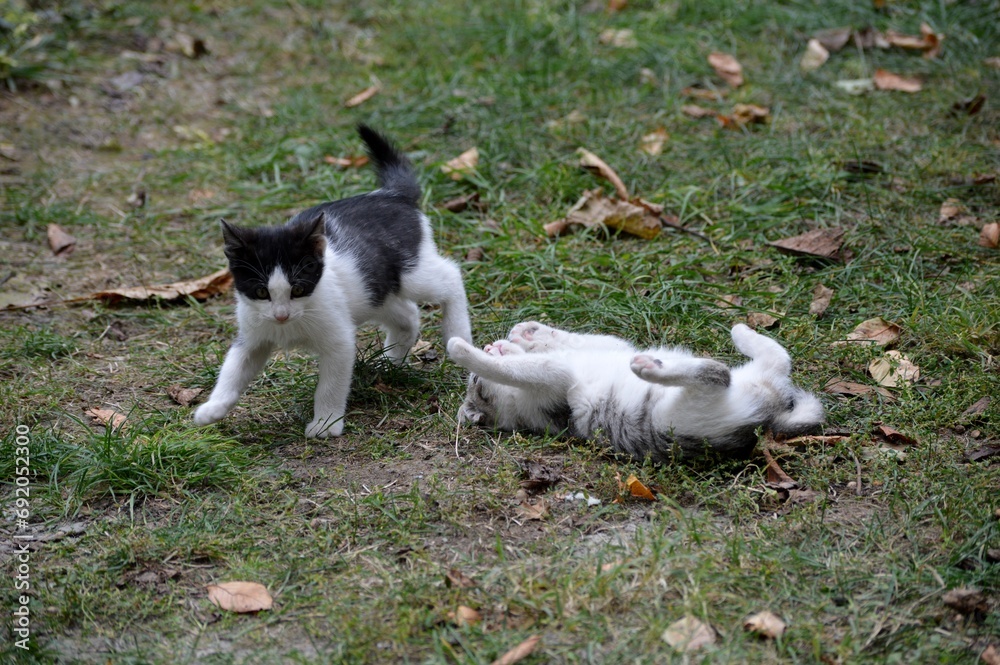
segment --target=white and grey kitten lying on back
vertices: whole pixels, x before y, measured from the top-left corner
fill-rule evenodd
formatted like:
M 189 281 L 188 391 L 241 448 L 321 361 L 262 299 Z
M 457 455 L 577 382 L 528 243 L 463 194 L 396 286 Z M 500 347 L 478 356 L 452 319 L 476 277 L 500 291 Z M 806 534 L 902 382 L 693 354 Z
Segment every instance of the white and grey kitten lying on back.
M 740 323 L 732 329 L 733 343 L 751 361 L 732 370 L 720 361 L 695 357 L 682 348 L 655 348 L 640 352 L 624 340 L 609 336 L 577 334 L 556 329 L 532 321 L 515 325 L 506 340 L 499 340 L 479 351 L 463 339 L 450 339 L 447 350 L 453 361 L 472 372 L 459 419 L 502 430 L 558 433 L 563 430 L 572 436 L 596 440 L 637 459 L 649 457 L 655 462 L 714 453 L 723 457 L 747 457 L 756 445 L 756 429 L 762 426 L 781 436 L 794 436 L 816 430 L 823 421 L 823 409 L 817 397 L 791 384 L 791 358 L 781 345 Z
M 303 347 L 319 354 L 319 380 L 315 393 L 313 418 L 304 431 L 308 438 L 341 435 L 355 357 L 355 327 L 368 321 L 380 324 L 386 330 L 386 356 L 399 363 L 419 337 L 419 301 L 441 304 L 443 338 L 472 342 L 464 288 L 457 264 L 437 254 L 428 219 L 419 209 L 420 188 L 408 159 L 382 136 L 362 124 L 358 129 L 374 165 L 381 188 L 371 193 L 318 205 L 299 213 L 283 226 L 244 228 L 222 222 L 226 254 L 235 283 L 239 332 L 223 363 L 218 380 L 207 402 L 198 408 L 193 418 L 198 425 L 213 423 L 227 415 L 277 347 Z

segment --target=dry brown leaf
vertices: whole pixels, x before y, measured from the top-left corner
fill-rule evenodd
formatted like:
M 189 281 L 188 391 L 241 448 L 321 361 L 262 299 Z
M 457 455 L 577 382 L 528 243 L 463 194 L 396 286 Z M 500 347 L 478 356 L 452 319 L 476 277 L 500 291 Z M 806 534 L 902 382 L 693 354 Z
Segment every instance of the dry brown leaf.
M 529 520 L 541 520 L 548 515 L 548 507 L 547 502 L 543 499 L 539 499 L 537 503 L 533 504 L 526 502 L 521 503 L 517 507 L 518 514 L 522 519 Z
M 834 294 L 834 290 L 827 287 L 822 284 L 817 284 L 813 291 L 813 299 L 809 307 L 809 313 L 817 318 L 821 318 L 829 307 Z
M 461 154 L 457 157 L 447 162 L 441 166 L 441 170 L 455 181 L 460 180 L 470 173 L 475 170 L 479 162 L 479 152 L 477 147 L 472 147 Z
M 783 253 L 810 258 L 820 258 L 834 260 L 839 260 L 841 256 L 840 251 L 845 233 L 845 229 L 838 227 L 818 229 L 801 234 L 797 236 L 786 238 L 768 243 Z
M 605 162 L 595 154 L 588 150 L 582 147 L 577 150 L 577 154 L 580 155 L 580 166 L 611 182 L 614 187 L 619 198 L 627 201 L 629 198 L 629 193 L 623 182 L 616 172 Z
M 991 397 L 988 395 L 981 398 L 963 412 L 962 416 L 967 418 L 973 416 L 978 415 L 985 412 L 991 402 Z
M 482 621 L 482 615 L 474 609 L 460 604 L 455 611 L 449 611 L 447 616 L 450 621 L 459 627 L 464 626 L 469 626 L 477 624 Z
M 272 609 L 273 599 L 264 586 L 256 582 L 234 581 L 207 586 L 209 600 L 221 609 L 237 613 L 249 613 Z
M 642 137 L 639 149 L 651 155 L 657 155 L 661 154 L 665 143 L 669 139 L 669 135 L 665 129 L 660 128 Z
M 106 290 L 73 301 L 96 300 L 101 300 L 110 305 L 126 302 L 148 301 L 157 298 L 165 300 L 175 300 L 189 296 L 199 300 L 203 300 L 228 290 L 232 284 L 233 278 L 228 269 L 223 269 L 200 279 L 173 283 L 165 285 L 140 286 Z
M 847 43 L 853 34 L 853 29 L 850 27 L 840 27 L 821 31 L 815 34 L 814 39 L 820 43 L 828 52 L 835 52 L 841 50 Z
M 886 91 L 897 91 L 911 93 L 919 92 L 922 88 L 922 84 L 919 80 L 912 78 L 906 78 L 880 68 L 876 70 L 873 79 L 876 89 Z
M 670 625 L 662 635 L 662 639 L 677 651 L 681 653 L 692 652 L 715 643 L 716 639 L 715 630 L 709 625 L 693 617 L 687 616 Z
M 472 193 L 456 197 L 448 200 L 436 206 L 455 213 L 462 212 L 472 205 L 474 205 L 481 210 L 485 208 L 480 202 L 480 195 L 478 191 Z
M 895 401 L 894 395 L 885 388 L 880 386 L 872 386 L 842 379 L 831 379 L 824 387 L 824 391 L 828 393 L 850 396 L 859 396 L 868 394 L 874 392 L 879 394 L 890 401 Z
M 765 444 L 762 448 L 762 453 L 766 461 L 766 471 L 767 481 L 766 483 L 769 487 L 781 489 L 793 489 L 798 488 L 798 483 L 784 471 L 773 457 Z
M 742 299 L 739 295 L 731 294 L 720 296 L 715 305 L 722 309 L 728 309 L 738 307 L 742 305 Z
M 747 618 L 744 622 L 744 629 L 770 639 L 776 639 L 781 637 L 786 629 L 786 624 L 780 617 L 769 611 L 762 611 Z
M 768 108 L 750 104 L 735 104 L 731 115 L 717 114 L 716 117 L 721 126 L 728 128 L 741 128 L 753 124 L 762 124 L 767 123 L 770 119 L 770 111 Z
M 943 202 L 939 211 L 938 223 L 962 226 L 977 224 L 979 219 L 969 213 L 968 209 L 956 198 L 948 198 Z
M 977 115 L 983 108 L 987 99 L 984 94 L 980 93 L 969 98 L 953 103 L 952 108 L 953 113 L 957 115 L 962 114 L 970 116 Z
M 91 418 L 93 423 L 105 426 L 109 426 L 113 429 L 119 429 L 127 426 L 127 417 L 121 413 L 111 409 L 106 409 L 90 408 L 85 413 Z
M 692 104 L 682 105 L 681 109 L 682 113 L 696 119 L 699 119 L 707 117 L 715 117 L 718 115 L 716 111 Z
M 1000 650 L 994 645 L 989 645 L 980 655 L 980 660 L 986 665 L 1000 665 Z
M 185 407 L 190 406 L 193 401 L 204 391 L 200 388 L 193 389 L 183 387 L 176 385 L 167 388 L 167 394 L 178 404 Z
M 541 636 L 536 635 L 528 638 L 502 655 L 501 657 L 493 661 L 491 665 L 513 665 L 533 653 L 541 639 Z
M 602 44 L 606 44 L 618 48 L 634 48 L 639 45 L 633 30 L 629 29 L 617 29 L 609 28 L 602 31 L 597 40 Z
M 720 77 L 733 87 L 740 87 L 744 82 L 741 65 L 734 56 L 719 52 L 714 52 L 709 55 L 707 59 L 709 63 Z
M 377 86 L 373 85 L 356 94 L 343 103 L 346 108 L 352 108 L 360 105 L 374 97 L 381 89 Z
M 891 443 L 905 445 L 914 446 L 918 445 L 918 441 L 912 437 L 904 434 L 894 428 L 884 425 L 878 425 L 875 429 L 876 434 L 881 436 Z
M 345 157 L 336 157 L 327 155 L 323 158 L 325 163 L 345 169 L 350 168 L 358 168 L 367 165 L 369 161 L 369 157 L 366 155 L 360 155 Z
M 690 86 L 681 90 L 680 96 L 707 101 L 720 101 L 727 96 L 728 91 L 724 89 L 706 88 L 694 86 Z
M 769 314 L 758 312 L 751 312 L 747 317 L 747 323 L 751 328 L 758 329 L 772 330 L 778 326 L 781 320 Z
M 550 237 L 559 235 L 577 226 L 588 227 L 600 226 L 621 231 L 647 239 L 655 238 L 663 228 L 658 214 L 645 206 L 613 198 L 605 197 L 602 190 L 586 190 L 582 197 L 570 210 L 565 219 L 544 225 L 545 231 Z
M 919 367 L 911 362 L 908 357 L 896 350 L 890 350 L 885 353 L 883 357 L 874 359 L 869 363 L 868 370 L 873 379 L 882 386 L 891 387 L 898 387 L 912 383 L 918 379 L 920 374 Z
M 809 40 L 806 50 L 801 59 L 799 65 L 801 70 L 805 72 L 813 71 L 821 67 L 829 58 L 829 50 L 816 38 Z
M 987 598 L 983 592 L 974 588 L 957 588 L 949 591 L 943 595 L 942 600 L 947 606 L 963 615 L 985 615 L 989 610 L 989 603 Z
M 47 227 L 47 233 L 48 243 L 53 254 L 58 257 L 67 257 L 75 250 L 76 242 L 76 238 L 62 229 L 59 225 L 50 223 Z
M 923 23 L 920 28 L 921 32 L 920 36 L 905 35 L 891 30 L 886 32 L 885 38 L 889 45 L 906 49 L 923 51 L 924 58 L 935 58 L 940 52 L 944 35 L 935 32 L 927 23 Z
M 1000 223 L 996 222 L 985 224 L 981 231 L 978 243 L 981 246 L 994 249 L 1000 247 Z
M 630 495 L 634 497 L 652 501 L 656 500 L 654 493 L 634 475 L 630 475 L 627 479 L 625 484 L 629 491 Z
M 450 568 L 446 574 L 446 583 L 449 587 L 458 588 L 472 588 L 477 586 L 475 581 L 457 568 Z
M 902 330 L 897 324 L 889 322 L 880 317 L 876 317 L 864 321 L 857 325 L 853 331 L 849 333 L 844 341 L 833 342 L 835 346 L 849 343 L 872 344 L 886 346 L 896 341 L 901 334 Z
M 885 49 L 889 48 L 890 44 L 886 38 L 881 32 L 870 26 L 858 31 L 853 34 L 855 45 L 858 49 L 868 50 L 874 47 Z

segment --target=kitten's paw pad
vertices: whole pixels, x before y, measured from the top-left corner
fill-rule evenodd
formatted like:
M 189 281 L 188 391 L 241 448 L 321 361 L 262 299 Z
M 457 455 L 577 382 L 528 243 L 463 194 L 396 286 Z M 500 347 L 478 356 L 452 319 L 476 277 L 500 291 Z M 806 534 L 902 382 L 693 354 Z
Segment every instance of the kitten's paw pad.
M 663 365 L 662 361 L 649 355 L 644 354 L 640 354 L 633 357 L 630 366 L 631 370 L 639 376 L 644 378 L 649 375 L 662 369 Z
M 465 358 L 470 357 L 475 350 L 470 344 L 461 338 L 457 337 L 453 337 L 447 341 L 447 350 L 448 354 L 452 359 Z
M 508 340 L 527 351 L 549 349 L 557 346 L 563 335 L 560 331 L 537 322 L 530 321 L 517 324 L 510 332 Z
M 343 417 L 335 418 L 331 416 L 324 418 L 316 418 L 307 425 L 305 431 L 306 438 L 328 438 L 341 436 L 344 428 Z
M 698 369 L 696 375 L 697 379 L 702 383 L 715 386 L 726 387 L 730 385 L 731 376 L 729 367 L 719 361 L 711 360 L 704 360 Z
M 220 402 L 215 402 L 209 401 L 198 407 L 193 418 L 196 425 L 208 425 L 222 420 L 232 408 Z
M 486 354 L 493 356 L 502 356 L 511 355 L 517 353 L 523 353 L 523 349 L 514 345 L 514 343 L 508 340 L 498 340 L 488 345 L 483 349 Z

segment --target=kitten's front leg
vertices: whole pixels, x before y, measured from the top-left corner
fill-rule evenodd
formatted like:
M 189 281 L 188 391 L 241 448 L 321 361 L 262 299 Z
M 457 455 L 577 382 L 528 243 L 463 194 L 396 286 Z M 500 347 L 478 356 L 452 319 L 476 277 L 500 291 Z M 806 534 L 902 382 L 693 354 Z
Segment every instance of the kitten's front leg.
M 235 405 L 243 391 L 260 372 L 273 351 L 274 346 L 267 344 L 251 346 L 238 338 L 227 353 L 214 388 L 208 400 L 195 411 L 194 422 L 198 425 L 207 425 L 218 421 L 225 417 Z
M 343 433 L 346 405 L 351 383 L 354 359 L 355 359 L 353 342 L 345 348 L 329 350 L 321 354 L 319 361 L 319 379 L 314 398 L 314 418 L 306 427 L 305 434 L 306 438 L 326 438 L 339 436 Z
M 523 353 L 496 355 L 496 344 L 489 346 L 494 348 L 488 352 L 477 349 L 456 336 L 449 341 L 447 347 L 449 355 L 455 363 L 486 379 L 505 385 L 550 393 L 563 394 L 573 382 L 573 375 L 571 370 L 552 356 Z
M 730 385 L 730 369 L 724 364 L 715 360 L 681 356 L 669 356 L 658 358 L 650 354 L 638 354 L 632 359 L 630 367 L 635 374 L 644 380 L 661 385 L 674 386 L 725 389 Z

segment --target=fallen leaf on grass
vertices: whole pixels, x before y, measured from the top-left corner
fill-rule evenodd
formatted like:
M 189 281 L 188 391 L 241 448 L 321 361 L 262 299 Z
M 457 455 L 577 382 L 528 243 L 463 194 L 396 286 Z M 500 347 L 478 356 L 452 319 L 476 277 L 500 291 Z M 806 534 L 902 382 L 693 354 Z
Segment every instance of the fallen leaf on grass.
M 957 588 L 949 591 L 943 595 L 942 600 L 946 605 L 964 616 L 975 615 L 984 616 L 989 610 L 989 603 L 987 597 L 980 590 L 973 588 Z
M 813 299 L 809 307 L 809 313 L 818 318 L 822 318 L 829 306 L 835 291 L 821 284 L 817 284 L 813 291 Z
M 663 228 L 657 207 L 642 201 L 635 203 L 605 196 L 601 189 L 586 190 L 580 200 L 572 207 L 563 220 L 546 224 L 544 228 L 548 236 L 552 237 L 560 235 L 576 227 L 590 228 L 595 226 L 618 230 L 647 239 L 655 238 Z
M 598 37 L 598 41 L 602 44 L 604 44 L 619 48 L 634 48 L 638 46 L 638 42 L 632 29 L 616 29 L 610 28 L 602 31 Z
M 472 193 L 456 197 L 448 200 L 438 205 L 437 207 L 456 213 L 462 212 L 472 206 L 481 210 L 485 209 L 485 205 L 480 203 L 480 195 L 478 191 Z
M 992 222 L 983 226 L 980 235 L 978 243 L 981 246 L 994 249 L 1000 247 L 1000 223 L 996 222 Z
M 841 27 L 820 31 L 814 35 L 814 40 L 820 43 L 828 52 L 835 52 L 840 50 L 847 44 L 854 32 L 851 27 Z
M 895 401 L 895 398 L 889 390 L 880 386 L 872 386 L 842 379 L 831 379 L 824 387 L 824 391 L 828 393 L 849 396 L 859 396 L 868 394 L 874 392 L 879 394 L 890 401 Z
M 834 346 L 844 345 L 849 343 L 870 344 L 885 346 L 893 343 L 900 337 L 902 330 L 897 324 L 889 322 L 880 317 L 876 317 L 864 321 L 857 325 L 855 329 L 847 335 L 845 340 L 834 342 Z
M 709 55 L 707 59 L 709 63 L 720 77 L 733 87 L 740 87 L 744 82 L 741 65 L 734 56 L 719 52 L 714 52 Z
M 816 38 L 809 40 L 806 50 L 801 59 L 799 65 L 801 70 L 805 72 L 814 71 L 823 65 L 829 58 L 829 50 Z
M 639 148 L 640 150 L 654 156 L 661 154 L 665 143 L 669 139 L 669 135 L 664 128 L 660 128 L 652 132 L 643 136 Z
M 358 168 L 368 164 L 370 158 L 366 155 L 359 155 L 347 157 L 335 157 L 327 154 L 323 159 L 325 163 L 345 169 L 350 168 Z
M 798 488 L 798 483 L 781 468 L 771 454 L 767 447 L 763 446 L 762 452 L 767 464 L 766 468 L 767 486 L 772 488 L 788 490 Z
M 254 582 L 236 581 L 207 586 L 209 600 L 221 609 L 237 613 L 249 613 L 272 609 L 273 599 L 264 586 Z
M 978 462 L 995 457 L 1000 456 L 1000 446 L 984 446 L 965 453 L 965 457 L 968 462 Z
M 472 147 L 455 158 L 450 160 L 441 166 L 442 171 L 454 180 L 459 181 L 475 170 L 479 162 L 479 152 L 477 147 Z
M 455 588 L 472 588 L 477 586 L 475 581 L 461 571 L 455 568 L 450 568 L 446 574 L 446 582 L 447 586 Z
M 699 119 L 707 117 L 714 117 L 718 115 L 716 111 L 692 104 L 682 105 L 681 109 L 682 113 L 696 119 Z
M 773 316 L 765 313 L 757 312 L 751 312 L 747 317 L 747 325 L 754 329 L 759 329 L 772 330 L 780 324 L 780 320 Z
M 581 147 L 576 151 L 580 156 L 580 166 L 611 182 L 615 189 L 617 196 L 624 200 L 629 200 L 629 193 L 623 182 L 616 172 L 603 160 L 595 154 L 588 150 Z
M 901 445 L 914 446 L 918 445 L 918 441 L 894 428 L 884 425 L 878 425 L 875 429 L 875 433 L 883 438 L 890 443 Z
M 769 611 L 762 611 L 747 618 L 744 622 L 743 626 L 746 631 L 752 632 L 764 637 L 772 639 L 780 638 L 783 634 L 787 625 L 780 617 Z
M 795 256 L 833 260 L 838 260 L 842 258 L 840 251 L 845 233 L 845 229 L 838 227 L 822 229 L 817 229 L 795 236 L 767 243 L 783 253 Z
M 50 248 L 54 255 L 58 257 L 67 257 L 75 250 L 76 242 L 76 238 L 62 229 L 58 224 L 48 224 L 47 229 L 47 237 Z
M 185 407 L 190 406 L 193 401 L 203 392 L 203 389 L 182 388 L 181 386 L 175 385 L 167 388 L 167 394 L 178 404 Z
M 129 287 L 98 292 L 88 297 L 71 300 L 75 302 L 87 300 L 101 300 L 110 305 L 117 304 L 121 302 L 142 302 L 156 299 L 169 300 L 175 300 L 189 296 L 199 300 L 203 300 L 226 291 L 232 286 L 233 278 L 228 269 L 223 269 L 199 279 L 179 282 L 163 285 Z
M 541 636 L 536 635 L 528 638 L 502 655 L 502 656 L 491 663 L 491 665 L 513 665 L 533 653 L 541 639 Z
M 726 89 L 707 88 L 695 86 L 689 86 L 680 91 L 681 96 L 706 101 L 721 101 L 728 93 Z
M 662 639 L 677 651 L 681 653 L 692 652 L 715 643 L 716 639 L 715 630 L 709 625 L 693 617 L 687 616 L 670 625 L 662 635 Z
M 655 501 L 656 497 L 650 488 L 640 481 L 638 479 L 635 475 L 630 475 L 626 480 L 625 484 L 631 496 L 651 501 Z
M 969 213 L 968 209 L 956 198 L 948 198 L 942 204 L 939 211 L 938 224 L 951 224 L 961 226 L 972 225 L 978 222 L 977 218 Z
M 981 398 L 969 407 L 961 414 L 963 418 L 967 418 L 981 414 L 985 412 L 991 402 L 991 397 L 988 395 Z
M 919 80 L 911 78 L 906 78 L 880 68 L 881 69 L 877 69 L 873 77 L 873 82 L 876 89 L 886 91 L 897 91 L 909 93 L 919 92 L 922 88 L 922 84 Z
M 449 611 L 447 615 L 448 619 L 458 627 L 476 625 L 482 621 L 482 615 L 474 609 L 460 604 L 455 611 Z
M 981 111 L 985 104 L 986 98 L 984 94 L 980 93 L 968 99 L 956 102 L 952 106 L 952 110 L 956 115 L 961 114 L 972 116 L 977 114 Z
M 914 36 L 903 34 L 890 30 L 885 33 L 885 38 L 889 45 L 906 49 L 923 51 L 923 56 L 928 59 L 936 57 L 940 53 L 944 34 L 935 33 L 927 23 L 923 23 L 920 28 L 921 36 Z
M 535 520 L 541 520 L 548 515 L 548 507 L 547 502 L 543 499 L 541 499 L 535 504 L 524 502 L 517 506 L 517 512 L 519 517 L 528 521 Z
M 908 357 L 896 350 L 890 350 L 885 353 L 883 357 L 874 359 L 869 363 L 868 370 L 873 379 L 881 385 L 888 387 L 899 387 L 906 384 L 911 384 L 918 379 L 920 374 L 919 367 L 911 362 Z
M 885 49 L 889 48 L 890 45 L 884 34 L 873 27 L 869 26 L 853 33 L 854 42 L 857 49 L 868 50 L 874 47 Z
M 121 413 L 111 409 L 105 409 L 91 408 L 85 412 L 91 419 L 93 423 L 105 426 L 109 426 L 113 429 L 119 429 L 124 427 L 127 423 L 127 417 Z
M 356 94 L 344 102 L 344 106 L 347 108 L 352 108 L 360 105 L 374 97 L 381 89 L 377 86 L 373 85 Z
M 770 111 L 768 108 L 750 104 L 735 104 L 730 115 L 718 114 L 716 117 L 721 126 L 731 129 L 745 127 L 752 124 L 762 124 L 767 123 L 770 119 Z

